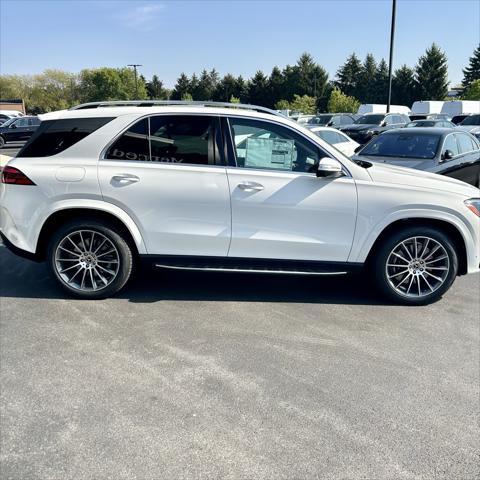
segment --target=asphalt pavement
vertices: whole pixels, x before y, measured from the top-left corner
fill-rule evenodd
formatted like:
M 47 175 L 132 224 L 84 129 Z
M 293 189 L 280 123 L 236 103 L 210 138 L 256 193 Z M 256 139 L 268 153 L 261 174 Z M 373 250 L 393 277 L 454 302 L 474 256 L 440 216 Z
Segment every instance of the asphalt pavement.
M 479 274 L 459 278 L 441 302 L 425 307 L 403 307 L 386 304 L 362 276 L 322 278 L 188 272 L 142 271 L 117 297 L 99 301 L 72 300 L 63 294 L 48 275 L 44 266 L 19 259 L 0 246 L 1 479 L 143 479 L 479 479 Z

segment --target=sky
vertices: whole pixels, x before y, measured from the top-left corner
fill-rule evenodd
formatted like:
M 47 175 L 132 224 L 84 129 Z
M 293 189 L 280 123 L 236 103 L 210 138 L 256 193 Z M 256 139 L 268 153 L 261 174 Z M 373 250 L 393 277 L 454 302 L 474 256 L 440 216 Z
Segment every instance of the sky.
M 275 65 L 293 64 L 305 50 L 328 71 L 331 79 L 349 54 L 355 51 L 362 60 L 369 51 L 378 59 L 385 57 L 388 61 L 391 13 L 391 0 L 265 0 L 180 1 L 56 0 L 0 0 L 0 74 L 35 74 L 47 69 L 60 69 L 72 72 L 101 66 L 122 67 L 133 63 L 142 64 L 138 71 L 148 79 L 155 73 L 171 89 L 181 71 L 188 74 L 214 68 L 222 75 L 228 73 L 249 78 L 259 69 L 268 74 Z M 435 42 L 447 53 L 449 67 L 449 79 L 454 85 L 463 79 L 462 71 L 480 40 L 480 0 L 398 0 L 393 69 L 405 63 L 413 67 L 426 48 Z

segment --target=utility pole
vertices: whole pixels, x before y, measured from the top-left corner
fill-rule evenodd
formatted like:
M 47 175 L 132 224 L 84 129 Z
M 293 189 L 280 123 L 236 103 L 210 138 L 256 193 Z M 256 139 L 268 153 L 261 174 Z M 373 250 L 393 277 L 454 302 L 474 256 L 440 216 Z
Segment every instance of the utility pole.
M 137 71 L 137 67 L 143 66 L 140 64 L 130 64 L 126 66 L 133 67 L 135 76 L 135 90 L 136 100 L 138 100 L 138 88 Z
M 389 64 L 389 79 L 388 96 L 388 100 L 386 112 L 389 113 L 390 111 L 391 101 L 392 79 L 392 71 L 393 55 L 394 41 L 395 27 L 396 5 L 396 0 L 392 0 L 392 6 L 391 29 L 390 43 Z

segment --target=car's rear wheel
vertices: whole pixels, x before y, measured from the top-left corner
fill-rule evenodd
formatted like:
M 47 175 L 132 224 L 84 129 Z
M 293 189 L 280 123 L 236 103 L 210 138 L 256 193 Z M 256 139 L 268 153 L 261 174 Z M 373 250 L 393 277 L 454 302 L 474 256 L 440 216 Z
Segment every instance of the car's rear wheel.
M 422 305 L 431 303 L 439 299 L 452 285 L 458 270 L 458 258 L 453 244 L 450 238 L 442 232 L 432 228 L 413 227 L 395 233 L 388 238 L 379 249 L 374 260 L 374 268 L 375 278 L 380 289 L 395 302 L 412 305 Z
M 117 232 L 113 226 L 106 225 L 94 220 L 87 220 L 68 224 L 61 227 L 54 234 L 48 248 L 48 263 L 51 271 L 61 286 L 71 294 L 86 299 L 104 298 L 113 295 L 123 287 L 130 277 L 133 264 L 132 251 L 123 235 Z

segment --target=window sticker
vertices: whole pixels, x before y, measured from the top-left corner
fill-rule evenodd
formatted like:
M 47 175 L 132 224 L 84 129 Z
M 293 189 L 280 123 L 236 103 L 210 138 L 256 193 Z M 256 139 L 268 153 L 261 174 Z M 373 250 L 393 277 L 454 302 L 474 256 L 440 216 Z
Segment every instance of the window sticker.
M 286 170 L 292 171 L 294 148 L 294 141 L 285 139 L 272 139 L 248 138 L 246 142 L 245 167 L 254 168 L 268 168 Z

